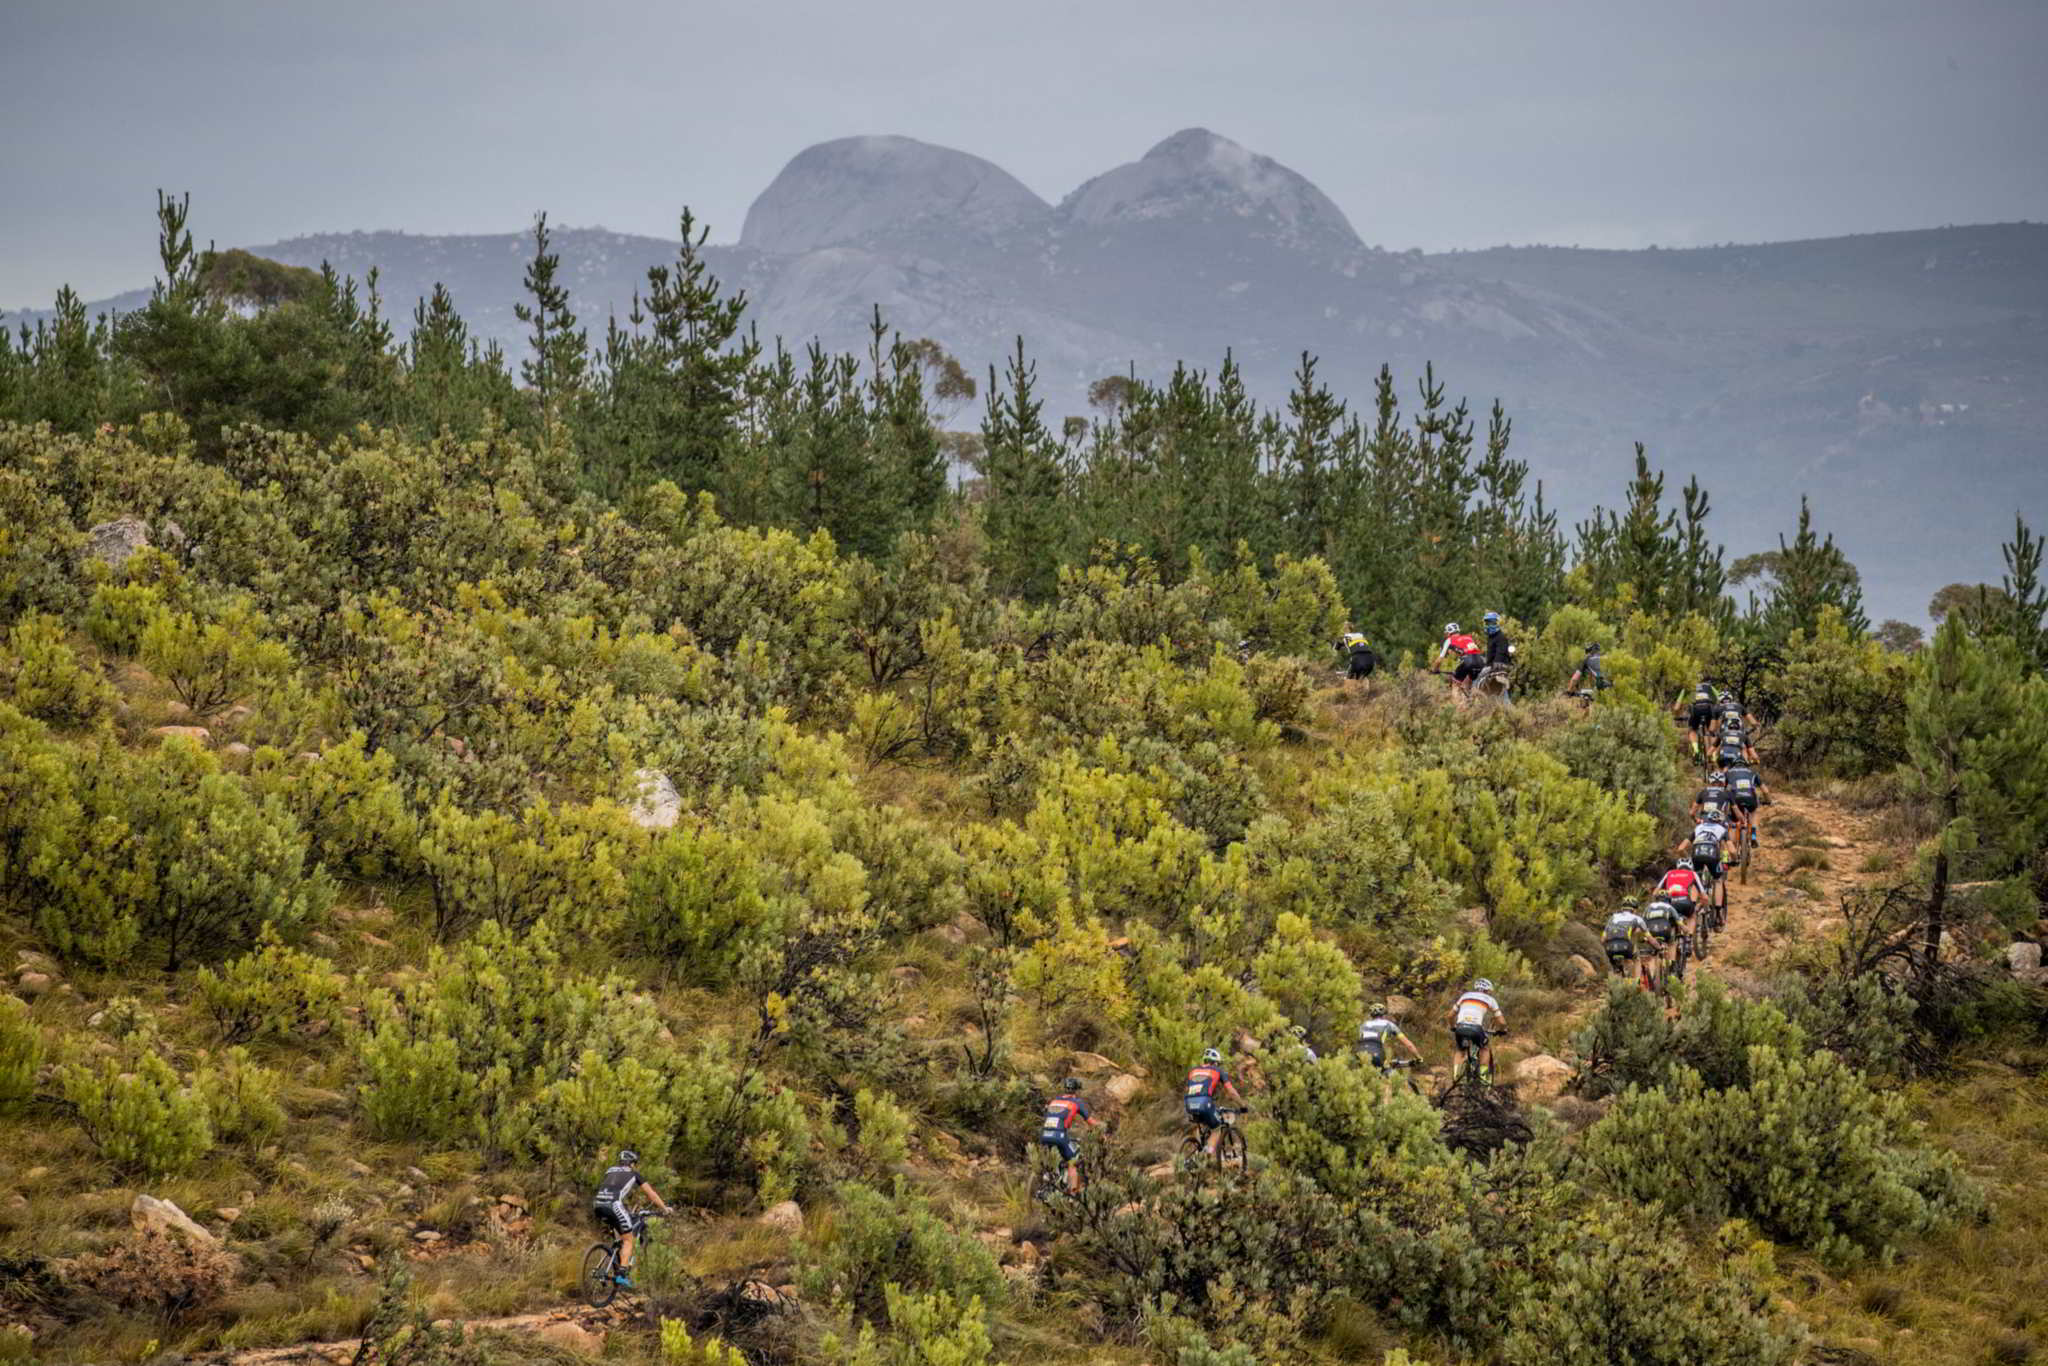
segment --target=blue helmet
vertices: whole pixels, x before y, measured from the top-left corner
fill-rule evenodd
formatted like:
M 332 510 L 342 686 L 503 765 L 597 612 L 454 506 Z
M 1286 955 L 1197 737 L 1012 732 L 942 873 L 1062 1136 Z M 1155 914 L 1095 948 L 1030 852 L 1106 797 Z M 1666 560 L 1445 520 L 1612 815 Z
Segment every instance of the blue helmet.
M 1488 634 L 1497 633 L 1500 629 L 1500 623 L 1501 619 L 1499 613 L 1494 611 L 1489 611 L 1484 614 L 1482 621 Z

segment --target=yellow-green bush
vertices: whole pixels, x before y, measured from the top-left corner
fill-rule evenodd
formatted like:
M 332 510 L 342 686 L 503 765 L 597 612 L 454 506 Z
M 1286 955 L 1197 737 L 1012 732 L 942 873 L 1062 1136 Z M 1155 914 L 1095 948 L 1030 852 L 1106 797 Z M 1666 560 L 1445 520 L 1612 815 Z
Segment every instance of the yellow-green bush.
M 31 1016 L 28 1006 L 16 997 L 0 997 L 0 1107 L 20 1102 L 32 1096 L 46 1049 L 41 1029 Z
M 322 958 L 284 944 L 267 924 L 261 931 L 256 949 L 222 965 L 218 970 L 203 967 L 194 975 L 195 990 L 229 1044 L 290 1036 L 317 1024 L 331 1027 L 339 1022 L 348 982 Z
M 210 1103 L 200 1089 L 187 1084 L 158 1052 L 146 1051 L 132 1061 L 109 1056 L 95 1064 L 71 1063 L 58 1070 L 57 1086 L 74 1117 L 102 1156 L 123 1174 L 153 1179 L 182 1173 L 214 1145 Z
M 798 1249 L 797 1280 L 808 1302 L 840 1305 L 871 1324 L 888 1321 L 888 1287 L 919 1293 L 937 1293 L 1001 1304 L 1006 1286 L 990 1250 L 977 1239 L 954 1230 L 900 1179 L 888 1194 L 862 1184 L 847 1183 L 836 1186 L 833 1212 L 807 1232 Z
M 115 692 L 94 666 L 78 656 L 58 618 L 33 613 L 20 619 L 8 633 L 4 651 L 0 651 L 0 695 L 23 713 L 58 727 L 77 728 L 92 725 L 110 714 Z

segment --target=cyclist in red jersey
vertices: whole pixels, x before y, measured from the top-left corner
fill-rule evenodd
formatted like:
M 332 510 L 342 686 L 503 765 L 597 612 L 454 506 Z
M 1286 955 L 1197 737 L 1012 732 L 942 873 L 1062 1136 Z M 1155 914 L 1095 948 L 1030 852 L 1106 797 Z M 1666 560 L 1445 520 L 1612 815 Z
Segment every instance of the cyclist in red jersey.
M 1462 692 L 1468 693 L 1472 682 L 1478 675 L 1485 663 L 1485 650 L 1472 635 L 1463 631 L 1458 623 L 1453 622 L 1446 625 L 1444 642 L 1432 666 L 1432 672 L 1440 672 L 1442 663 L 1449 656 L 1456 656 L 1456 664 L 1451 675 L 1452 685 Z

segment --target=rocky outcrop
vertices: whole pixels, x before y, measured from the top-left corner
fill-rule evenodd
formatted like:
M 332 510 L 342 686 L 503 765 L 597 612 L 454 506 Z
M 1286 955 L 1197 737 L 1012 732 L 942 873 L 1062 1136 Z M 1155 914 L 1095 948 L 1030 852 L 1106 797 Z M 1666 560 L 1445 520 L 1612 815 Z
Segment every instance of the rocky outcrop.
M 767 252 L 795 254 L 895 237 L 933 227 L 998 239 L 1046 226 L 1051 207 L 1009 173 L 979 157 L 905 137 L 872 135 L 838 139 L 811 146 L 791 160 L 748 210 L 740 245 Z
M 1361 250 L 1364 245 L 1342 211 L 1310 181 L 1279 163 L 1205 129 L 1193 128 L 1177 132 L 1151 148 L 1143 157 L 1095 177 L 1070 194 L 1059 208 L 1065 225 L 1084 228 L 1178 220 L 1222 220 L 1252 235 L 1269 238 L 1288 247 L 1317 247 L 1341 251 Z
M 678 790 L 668 775 L 657 770 L 644 768 L 635 771 L 636 795 L 628 814 L 633 823 L 645 829 L 666 830 L 674 827 L 680 818 L 683 804 Z
M 213 1246 L 219 1242 L 216 1237 L 193 1220 L 173 1202 L 144 1194 L 138 1194 L 130 1208 L 130 1222 L 138 1232 L 153 1232 L 180 1237 L 205 1246 Z

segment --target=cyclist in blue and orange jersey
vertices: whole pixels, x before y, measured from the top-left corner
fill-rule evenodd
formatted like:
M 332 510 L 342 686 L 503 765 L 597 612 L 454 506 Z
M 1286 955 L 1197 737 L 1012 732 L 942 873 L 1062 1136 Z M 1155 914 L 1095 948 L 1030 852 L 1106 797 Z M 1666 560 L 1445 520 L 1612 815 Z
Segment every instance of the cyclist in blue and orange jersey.
M 1204 1144 L 1204 1153 L 1213 1157 L 1223 1118 L 1217 1108 L 1218 1095 L 1226 1095 L 1244 1109 L 1245 1102 L 1228 1077 L 1222 1066 L 1222 1056 L 1219 1050 L 1212 1048 L 1205 1051 L 1202 1062 L 1188 1072 L 1184 1084 L 1184 1104 L 1190 1121 L 1201 1125 L 1207 1132 Z
M 1079 1094 L 1082 1084 L 1079 1079 L 1070 1077 L 1064 1081 L 1061 1092 L 1047 1102 L 1042 1115 L 1039 1142 L 1056 1150 L 1061 1155 L 1065 1184 L 1070 1195 L 1078 1195 L 1083 1187 L 1078 1166 L 1079 1148 L 1070 1128 L 1077 1119 L 1094 1128 L 1097 1123 Z
M 1470 685 L 1484 667 L 1485 651 L 1473 636 L 1465 632 L 1457 622 L 1447 623 L 1444 632 L 1445 639 L 1431 667 L 1431 672 L 1439 672 L 1446 657 L 1456 655 L 1456 664 L 1451 675 L 1452 686 L 1469 693 Z

